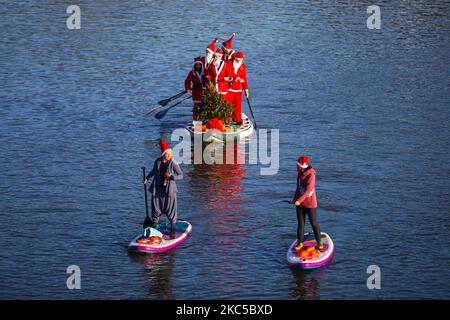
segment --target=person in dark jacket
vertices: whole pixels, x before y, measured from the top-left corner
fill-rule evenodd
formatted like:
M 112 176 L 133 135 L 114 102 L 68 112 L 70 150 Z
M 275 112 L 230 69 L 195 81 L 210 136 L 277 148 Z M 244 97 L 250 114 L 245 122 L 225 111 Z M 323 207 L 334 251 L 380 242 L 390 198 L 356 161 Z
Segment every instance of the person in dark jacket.
M 178 190 L 175 181 L 183 179 L 183 175 L 179 165 L 172 157 L 172 150 L 167 142 L 161 139 L 160 143 L 162 156 L 156 159 L 154 163 L 153 168 L 144 180 L 144 184 L 147 184 L 148 180 L 152 177 L 154 178 L 149 188 L 152 195 L 152 227 L 155 228 L 159 221 L 161 214 L 165 214 L 167 217 L 171 225 L 171 237 L 175 237 L 175 228 L 177 220 L 177 194 Z
M 297 181 L 297 188 L 293 199 L 296 209 L 298 223 L 297 232 L 297 245 L 294 250 L 300 251 L 303 247 L 302 241 L 303 243 L 305 220 L 307 214 L 314 232 L 318 249 L 323 250 L 323 245 L 321 241 L 321 234 L 320 227 L 317 221 L 317 201 L 315 189 L 316 173 L 314 169 L 309 164 L 309 158 L 306 156 L 300 156 L 297 161 L 297 168 L 298 172 Z

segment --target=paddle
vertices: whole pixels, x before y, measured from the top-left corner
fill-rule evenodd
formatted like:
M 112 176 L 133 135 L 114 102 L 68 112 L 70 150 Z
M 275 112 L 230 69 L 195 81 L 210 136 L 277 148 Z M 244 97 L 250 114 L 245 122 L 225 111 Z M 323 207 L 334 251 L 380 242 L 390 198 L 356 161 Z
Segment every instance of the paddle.
M 164 110 L 162 110 L 155 114 L 155 118 L 157 119 L 161 119 L 166 115 L 169 110 L 178 105 L 182 102 L 192 97 L 192 95 L 189 95 L 189 96 L 185 98 L 173 105 Z
M 183 91 L 169 98 L 159 101 L 158 104 L 161 106 L 165 106 L 170 102 L 180 97 L 186 93 L 186 91 Z
M 147 192 L 147 188 L 145 183 L 144 185 L 145 198 L 145 202 L 146 216 L 144 223 L 143 222 L 143 227 L 144 229 L 148 227 L 152 226 L 152 222 L 150 218 L 149 219 L 148 208 Z M 146 177 L 145 171 L 145 167 L 142 167 L 143 173 L 143 181 L 145 181 Z
M 155 111 L 159 109 L 164 108 L 164 106 L 160 106 L 156 107 L 152 109 L 145 114 L 146 116 L 151 114 Z
M 246 98 L 249 108 L 250 111 L 254 122 L 254 125 L 255 129 L 257 128 L 256 123 L 256 121 L 254 117 L 252 109 L 250 103 L 250 101 L 247 95 L 246 96 L 245 94 Z

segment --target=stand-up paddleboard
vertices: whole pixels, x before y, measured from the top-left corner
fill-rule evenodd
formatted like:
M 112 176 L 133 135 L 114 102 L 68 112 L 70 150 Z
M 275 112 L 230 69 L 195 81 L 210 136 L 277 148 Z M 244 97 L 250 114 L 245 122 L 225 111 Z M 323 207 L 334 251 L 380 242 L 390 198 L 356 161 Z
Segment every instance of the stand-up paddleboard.
M 310 232 L 304 234 L 303 247 L 300 251 L 295 251 L 294 248 L 297 244 L 297 239 L 292 243 L 287 253 L 287 260 L 290 265 L 298 267 L 305 269 L 309 269 L 318 268 L 330 262 L 333 256 L 334 252 L 334 245 L 332 239 L 327 233 L 321 232 L 321 240 L 324 247 L 321 251 L 316 250 L 317 243 L 314 236 L 314 232 Z
M 226 124 L 225 126 L 226 130 L 224 131 L 213 130 L 209 129 L 204 131 L 198 129 L 200 128 L 195 128 L 192 122 L 187 124 L 186 128 L 190 133 L 192 137 L 201 136 L 204 141 L 209 142 L 214 141 L 225 142 L 231 139 L 240 140 L 245 138 L 249 136 L 253 133 L 254 129 L 253 123 L 245 113 L 242 113 L 242 124 L 239 126 L 231 124 Z
M 153 239 L 145 239 L 142 234 L 137 235 L 129 244 L 128 249 L 131 252 L 148 253 L 152 253 L 163 252 L 174 248 L 184 242 L 188 237 L 192 231 L 192 226 L 189 222 L 180 220 L 176 222 L 175 231 L 175 238 L 173 239 L 170 238 L 170 223 L 163 223 L 158 225 L 157 228 L 163 235 L 162 241 L 158 239 L 154 242 Z

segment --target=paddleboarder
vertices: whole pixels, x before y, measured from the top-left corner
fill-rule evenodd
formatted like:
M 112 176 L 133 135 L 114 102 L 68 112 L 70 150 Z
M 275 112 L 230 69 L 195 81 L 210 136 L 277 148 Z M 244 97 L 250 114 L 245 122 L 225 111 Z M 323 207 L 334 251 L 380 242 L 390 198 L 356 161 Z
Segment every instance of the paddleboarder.
M 297 180 L 297 188 L 293 199 L 296 209 L 298 223 L 297 232 L 297 244 L 295 247 L 296 252 L 303 248 L 302 240 L 303 242 L 304 233 L 305 219 L 307 214 L 312 226 L 317 244 L 318 250 L 323 250 L 323 245 L 321 241 L 321 236 L 320 227 L 317 221 L 317 201 L 315 188 L 316 174 L 315 169 L 309 165 L 309 156 L 300 156 L 297 161 L 297 169 L 298 173 Z
M 210 81 L 214 84 L 215 88 L 214 92 L 222 95 L 225 99 L 228 92 L 228 82 L 231 78 L 228 78 L 228 73 L 225 61 L 223 61 L 223 52 L 221 49 L 217 49 L 214 55 L 214 59 L 206 71 L 206 81 Z
M 243 91 L 248 98 L 248 88 L 246 71 L 246 67 L 243 61 L 244 57 L 243 52 L 238 52 L 233 60 L 227 60 L 227 66 L 228 76 L 230 80 L 230 86 L 228 90 L 227 99 L 234 107 L 234 120 L 238 125 L 242 124 L 242 119 L 241 115 L 242 109 L 242 93 Z
M 202 99 L 204 94 L 205 87 L 204 86 L 205 81 L 205 77 L 202 59 L 201 57 L 196 57 L 198 58 L 194 58 L 194 63 L 193 68 L 188 74 L 184 82 L 185 90 L 189 94 L 192 90 L 193 110 L 194 110 L 193 115 L 193 120 L 196 121 L 198 120 L 198 116 L 195 112 L 195 108 L 202 103 Z
M 165 214 L 167 217 L 171 225 L 171 230 L 170 234 L 171 238 L 175 238 L 175 227 L 177 220 L 177 187 L 175 181 L 183 179 L 183 175 L 179 165 L 173 158 L 172 154 L 172 150 L 167 142 L 160 139 L 161 157 L 157 158 L 154 163 L 153 168 L 144 180 L 144 184 L 147 184 L 148 180 L 152 177 L 154 178 L 148 190 L 152 193 L 152 227 L 155 228 L 159 221 L 161 214 Z
M 224 53 L 224 55 L 223 59 L 225 62 L 233 59 L 236 53 L 232 48 L 232 44 L 234 37 L 236 33 L 233 33 L 231 37 L 227 40 L 224 41 L 221 48 Z
M 203 63 L 204 63 L 204 70 L 206 70 L 209 66 L 213 60 L 215 49 L 215 44 L 219 41 L 218 38 L 215 38 L 211 43 L 209 46 L 207 46 Z

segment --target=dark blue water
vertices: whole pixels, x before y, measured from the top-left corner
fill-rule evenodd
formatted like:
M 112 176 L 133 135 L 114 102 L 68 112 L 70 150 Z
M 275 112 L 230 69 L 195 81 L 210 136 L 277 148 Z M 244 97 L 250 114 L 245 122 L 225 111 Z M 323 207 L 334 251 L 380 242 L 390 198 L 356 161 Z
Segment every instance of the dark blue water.
M 450 298 L 448 241 L 450 192 L 449 131 L 449 1 L 380 1 L 382 25 L 381 30 L 369 30 L 366 25 L 368 1 L 260 2 L 105 1 L 78 1 L 82 15 L 81 31 L 66 29 L 66 1 L 0 2 L 0 158 L 0 298 L 5 299 L 217 299 L 377 299 Z M 201 55 L 213 37 L 225 38 L 237 31 L 234 46 L 245 53 L 254 112 L 259 128 L 280 129 L 280 167 L 277 175 L 260 176 L 261 165 L 181 165 L 186 177 L 179 184 L 179 216 L 193 222 L 193 237 L 172 252 L 148 257 L 129 257 L 125 246 L 140 229 L 144 213 L 140 166 L 149 166 L 159 154 L 158 140 L 191 120 L 189 103 L 171 111 L 162 121 L 143 115 L 161 99 L 179 92 L 194 56 Z M 317 189 L 320 227 L 334 238 L 336 249 L 334 262 L 318 272 L 303 272 L 289 268 L 285 259 L 286 250 L 295 237 L 295 210 L 283 201 L 291 198 L 295 187 L 295 161 L 300 154 L 308 154 L 318 173 Z M 81 266 L 81 290 L 66 289 L 66 267 L 73 264 Z M 366 285 L 368 265 L 378 265 L 381 270 L 381 290 L 368 290 Z

